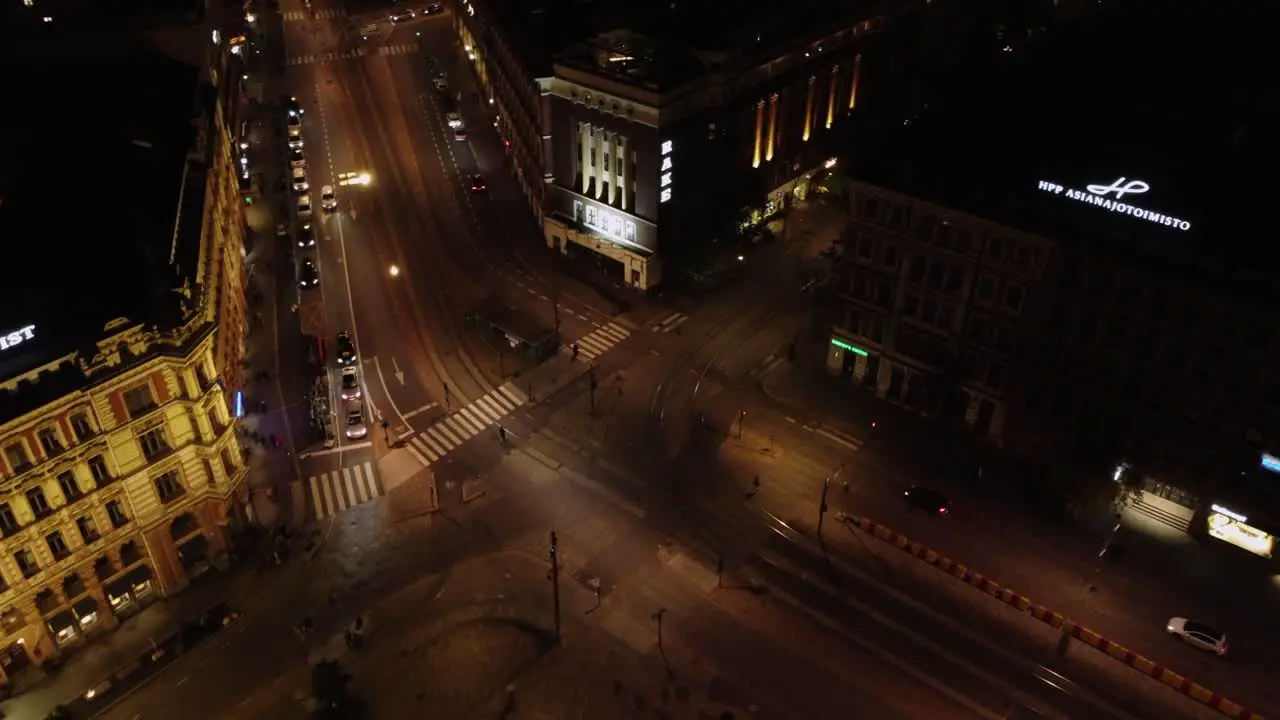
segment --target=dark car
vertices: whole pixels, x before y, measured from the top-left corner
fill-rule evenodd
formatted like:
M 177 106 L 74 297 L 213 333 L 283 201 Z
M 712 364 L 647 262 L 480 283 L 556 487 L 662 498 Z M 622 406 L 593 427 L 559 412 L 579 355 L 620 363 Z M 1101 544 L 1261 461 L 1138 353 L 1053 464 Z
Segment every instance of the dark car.
M 305 289 L 317 287 L 320 280 L 318 269 L 313 260 L 309 258 L 305 258 L 300 264 L 299 269 L 299 285 Z
M 303 110 L 296 97 L 288 96 L 282 96 L 282 102 L 287 114 L 290 117 L 298 117 L 303 114 Z
M 912 505 L 939 515 L 945 515 L 949 513 L 949 502 L 945 495 L 935 489 L 916 485 L 908 488 L 904 493 L 907 502 Z
M 297 235 L 297 246 L 303 248 L 310 247 L 314 247 L 316 243 L 315 236 L 311 224 L 307 223 L 299 228 Z
M 392 12 L 390 16 L 390 21 L 393 23 L 398 23 L 405 22 L 414 18 L 415 14 L 413 10 L 409 9 L 400 9 Z
M 337 358 L 339 365 L 346 366 L 356 364 L 357 360 L 357 354 L 353 339 L 348 331 L 343 331 L 338 333 L 336 337 Z
M 442 4 L 436 3 L 431 4 L 427 5 L 424 11 L 426 15 L 431 15 L 443 13 L 444 9 Z
M 482 192 L 487 190 L 487 185 L 482 177 L 478 174 L 471 174 L 469 177 L 470 185 L 472 192 Z

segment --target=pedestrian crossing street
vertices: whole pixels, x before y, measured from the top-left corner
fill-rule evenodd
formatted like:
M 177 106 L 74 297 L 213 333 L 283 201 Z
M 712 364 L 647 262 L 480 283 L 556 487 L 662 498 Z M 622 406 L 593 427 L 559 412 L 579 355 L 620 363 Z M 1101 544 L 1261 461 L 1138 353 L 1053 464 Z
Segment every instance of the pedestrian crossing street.
M 629 329 L 612 322 L 594 330 L 590 333 L 576 341 L 579 349 L 579 356 L 589 361 L 601 356 L 610 348 L 626 339 L 630 334 Z
M 307 496 L 312 513 L 317 521 L 336 515 L 352 507 L 369 502 L 383 494 L 371 462 L 365 462 L 354 466 L 342 468 L 338 471 L 321 473 L 308 479 Z
M 312 11 L 306 11 L 290 10 L 282 12 L 283 18 L 287 21 L 303 21 L 311 19 L 336 19 L 346 17 L 346 11 L 340 8 L 325 8 Z
M 686 313 L 673 312 L 660 321 L 654 324 L 651 329 L 655 332 L 662 333 L 669 333 L 680 327 L 689 317 Z
M 426 430 L 410 438 L 405 446 L 420 463 L 428 467 L 469 439 L 498 424 L 517 408 L 527 402 L 527 396 L 513 384 L 508 383 L 438 421 Z
M 375 52 L 370 52 L 364 48 L 357 48 L 341 52 L 334 52 L 291 57 L 287 59 L 287 65 L 292 66 L 330 62 L 338 60 L 353 59 L 373 54 L 385 56 L 411 54 L 417 52 L 417 45 L 412 43 L 376 47 Z

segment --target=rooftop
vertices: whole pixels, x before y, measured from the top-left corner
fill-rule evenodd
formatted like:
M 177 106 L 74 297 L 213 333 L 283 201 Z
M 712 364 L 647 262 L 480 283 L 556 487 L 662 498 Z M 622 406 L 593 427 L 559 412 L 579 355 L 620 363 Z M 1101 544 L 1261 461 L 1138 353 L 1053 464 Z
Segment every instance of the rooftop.
M 753 52 L 776 52 L 787 45 L 793 45 L 815 34 L 829 31 L 834 24 L 860 11 L 859 3 L 832 3 L 821 0 L 794 0 L 784 5 L 766 0 L 741 0 L 733 5 L 732 12 L 726 12 L 724 6 L 701 2 L 661 0 L 646 0 L 626 4 L 626 14 L 611 14 L 613 22 L 591 39 L 563 46 L 557 58 L 558 62 L 650 90 L 659 91 L 686 84 L 706 70 L 714 56 L 728 55 L 749 58 Z
M 504 29 L 504 37 L 518 60 L 534 78 L 551 76 L 552 59 L 559 50 L 590 37 L 592 33 L 608 25 L 616 4 L 610 0 L 491 0 L 489 7 L 498 16 L 497 21 Z
M 119 318 L 167 329 L 180 323 L 184 312 L 180 288 L 195 286 L 204 198 L 204 171 L 188 167 L 188 155 L 198 149 L 199 69 L 166 59 L 136 56 L 82 65 L 0 67 L 11 82 L 12 97 L 39 98 L 39 102 L 16 104 L 0 118 L 0 237 L 7 238 L 8 260 L 0 269 L 0 282 L 10 293 L 0 310 L 0 335 L 33 326 L 30 339 L 0 351 L 0 381 L 10 379 L 91 347 L 106 336 L 105 325 Z M 8 420 L 67 392 L 77 380 L 74 370 L 59 382 L 40 382 L 21 393 L 0 393 L 0 421 Z
M 1220 11 L 1207 13 L 1159 5 L 1161 32 L 1151 33 L 1152 8 L 1138 1 L 1081 25 L 1055 28 L 1042 40 L 1015 54 L 995 50 L 986 66 L 958 68 L 882 142 L 853 154 L 850 172 L 854 177 L 1032 231 L 1060 241 L 1084 242 L 1227 280 L 1266 283 L 1280 255 L 1274 243 L 1258 242 L 1254 236 L 1269 231 L 1264 212 L 1267 191 L 1265 158 L 1275 157 L 1276 140 L 1263 123 L 1263 109 L 1275 107 L 1280 97 L 1251 52 L 1262 43 L 1261 22 Z M 1187 51 L 1186 38 L 1195 38 L 1196 51 Z M 1040 189 L 1042 180 L 1063 189 Z

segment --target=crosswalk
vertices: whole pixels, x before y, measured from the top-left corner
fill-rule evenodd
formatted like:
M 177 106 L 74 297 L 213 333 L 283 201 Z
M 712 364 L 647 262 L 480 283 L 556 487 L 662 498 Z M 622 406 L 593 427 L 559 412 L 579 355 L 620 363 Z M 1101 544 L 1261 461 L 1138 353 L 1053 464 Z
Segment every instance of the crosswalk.
M 527 402 L 527 396 L 513 384 L 508 383 L 440 420 L 426 430 L 410 438 L 405 447 L 423 465 L 428 467 L 469 439 L 499 423 L 517 408 Z
M 669 333 L 674 331 L 681 326 L 684 322 L 688 320 L 689 315 L 679 312 L 673 312 L 660 321 L 654 324 L 651 329 L 655 332 L 662 333 Z
M 371 54 L 366 48 L 357 48 L 345 51 L 315 54 L 291 57 L 287 59 L 286 64 L 290 66 L 296 66 L 329 62 L 340 60 L 359 58 Z M 417 51 L 416 43 L 378 46 L 372 54 L 385 56 L 411 54 Z
M 584 359 L 590 361 L 605 353 L 610 348 L 626 339 L 631 334 L 628 329 L 614 322 L 597 328 L 587 335 L 576 341 L 579 351 L 579 356 Z
M 283 18 L 287 21 L 303 21 L 313 19 L 337 19 L 346 17 L 346 11 L 340 8 L 324 8 L 311 11 L 290 10 L 282 12 Z
M 369 502 L 383 494 L 371 462 L 366 462 L 354 466 L 342 468 L 336 471 L 321 473 L 308 479 L 307 496 L 309 506 L 315 519 L 320 520 L 334 516 L 352 507 Z

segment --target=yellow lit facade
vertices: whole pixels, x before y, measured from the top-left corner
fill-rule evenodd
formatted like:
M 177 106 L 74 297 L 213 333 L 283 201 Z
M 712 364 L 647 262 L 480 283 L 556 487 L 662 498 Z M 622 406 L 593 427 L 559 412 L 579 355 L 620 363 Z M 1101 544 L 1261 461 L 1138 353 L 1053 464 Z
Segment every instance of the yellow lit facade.
M 198 320 L 160 338 L 138 327 L 124 328 L 100 342 L 98 358 L 80 360 L 92 384 L 0 427 L 0 652 L 4 658 L 4 676 L 59 654 L 64 649 L 109 628 L 151 600 L 183 588 L 223 552 L 247 470 L 215 371 L 213 326 Z

